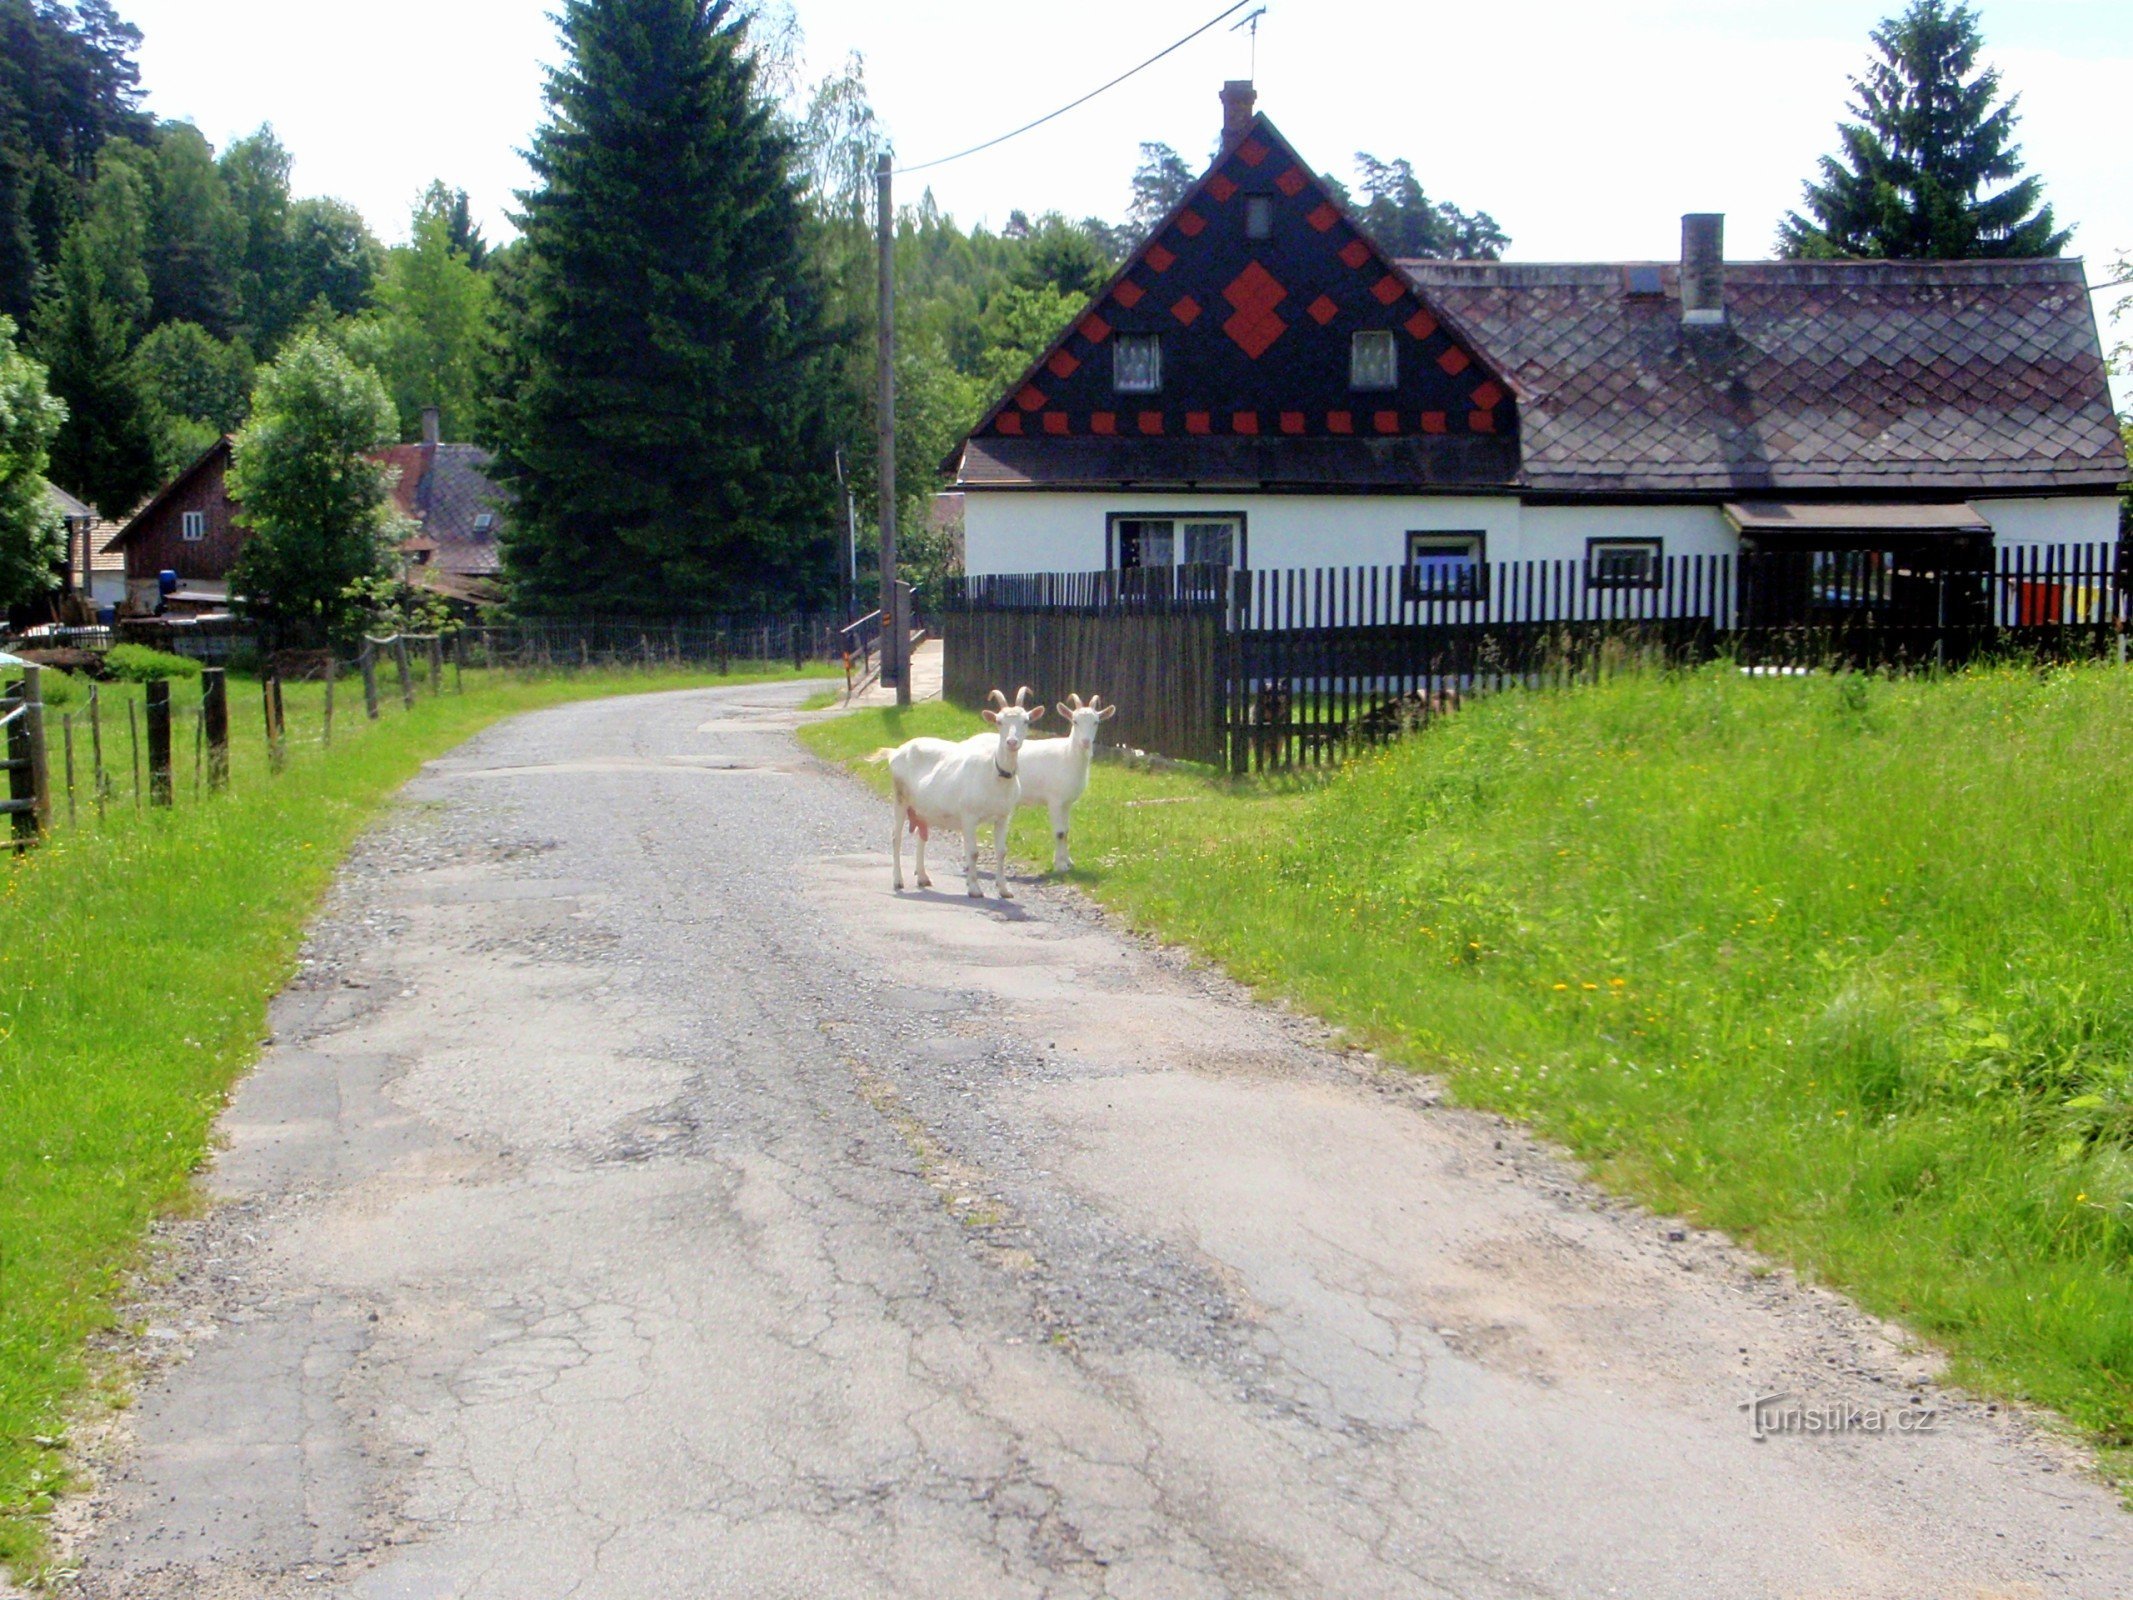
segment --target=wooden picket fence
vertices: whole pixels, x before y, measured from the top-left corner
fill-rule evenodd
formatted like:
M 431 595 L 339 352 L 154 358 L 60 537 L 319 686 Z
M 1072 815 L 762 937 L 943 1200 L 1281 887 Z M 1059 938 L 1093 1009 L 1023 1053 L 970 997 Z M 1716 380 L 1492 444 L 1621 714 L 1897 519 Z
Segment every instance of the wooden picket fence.
M 1241 571 L 1211 568 L 968 577 L 955 584 L 942 603 L 947 697 L 972 705 L 991 689 L 1029 684 L 1044 700 L 1097 691 L 1121 706 L 1110 736 L 1121 743 L 1240 772 L 1318 765 L 1427 721 L 1475 693 L 1593 679 L 1632 663 L 1690 664 L 1725 657 L 1756 671 L 1927 670 L 2007 653 L 2061 661 L 2124 652 L 2126 560 L 2119 546 L 2085 545 L 1898 556 L 1866 548 L 1666 557 L 1633 574 L 1597 573 L 1583 560 Z

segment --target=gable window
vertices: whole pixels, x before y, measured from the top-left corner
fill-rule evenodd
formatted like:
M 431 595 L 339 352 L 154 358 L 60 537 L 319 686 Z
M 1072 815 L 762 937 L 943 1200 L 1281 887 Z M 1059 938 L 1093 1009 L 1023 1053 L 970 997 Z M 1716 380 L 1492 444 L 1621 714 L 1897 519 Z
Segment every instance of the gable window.
M 186 542 L 200 542 L 205 540 L 207 528 L 207 519 L 205 511 L 193 510 L 183 512 L 181 518 L 181 539 Z
M 1409 532 L 1408 554 L 1403 588 L 1407 599 L 1479 599 L 1486 594 L 1485 535 L 1480 532 Z
M 1274 219 L 1274 202 L 1272 196 L 1262 195 L 1247 196 L 1245 207 L 1245 231 L 1247 239 L 1264 240 L 1272 238 Z
M 1170 567 L 1179 565 L 1233 567 L 1241 561 L 1244 523 L 1241 514 L 1216 513 L 1158 517 L 1118 516 L 1111 518 L 1111 554 L 1118 570 Z
M 1657 588 L 1661 582 L 1663 545 L 1660 539 L 1594 539 L 1587 540 L 1587 582 L 1589 587 L 1618 589 Z
M 1114 390 L 1124 393 L 1153 393 L 1161 390 L 1162 376 L 1161 343 L 1159 335 L 1120 333 L 1113 340 L 1113 374 Z
M 1398 384 L 1397 348 L 1393 333 L 1387 330 L 1357 332 L 1352 337 L 1350 387 L 1359 391 L 1385 391 L 1395 389 Z

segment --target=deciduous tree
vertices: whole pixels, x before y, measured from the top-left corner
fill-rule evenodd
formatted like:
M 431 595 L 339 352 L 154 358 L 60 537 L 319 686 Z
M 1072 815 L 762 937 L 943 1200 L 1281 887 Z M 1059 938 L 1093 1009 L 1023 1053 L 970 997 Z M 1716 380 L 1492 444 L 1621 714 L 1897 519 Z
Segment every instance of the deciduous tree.
M 47 391 L 45 369 L 17 348 L 15 324 L 0 315 L 0 610 L 40 597 L 54 586 L 54 566 L 64 555 L 64 530 L 46 495 L 49 449 L 65 417 L 65 406 Z
M 391 470 L 369 457 L 395 436 L 395 413 L 381 381 L 316 334 L 300 333 L 260 376 L 249 420 L 235 440 L 228 485 L 251 532 L 231 576 L 232 590 L 276 647 L 320 645 L 337 636 L 357 601 L 349 597 L 354 586 L 385 571 L 391 515 Z

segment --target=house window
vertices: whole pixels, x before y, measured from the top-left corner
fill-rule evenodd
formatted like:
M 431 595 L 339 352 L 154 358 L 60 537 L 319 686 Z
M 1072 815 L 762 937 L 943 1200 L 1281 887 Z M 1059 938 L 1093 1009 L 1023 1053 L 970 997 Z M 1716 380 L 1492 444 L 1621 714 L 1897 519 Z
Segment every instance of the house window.
M 1161 344 L 1159 336 L 1150 334 L 1122 334 L 1113 339 L 1114 371 L 1114 389 L 1123 393 L 1154 393 L 1161 389 L 1162 375 Z
M 1361 391 L 1383 391 L 1395 389 L 1398 383 L 1397 349 L 1393 333 L 1381 330 L 1358 332 L 1352 336 L 1350 388 Z
M 1244 522 L 1241 515 L 1215 514 L 1209 515 L 1165 517 L 1114 517 L 1111 526 L 1111 548 L 1115 566 L 1121 570 L 1193 565 L 1233 567 L 1241 562 Z
M 1434 532 L 1409 532 L 1404 588 L 1407 599 L 1477 599 L 1486 594 L 1485 537 L 1481 532 L 1444 533 Z
M 486 512 L 477 514 L 473 526 L 476 535 L 487 535 L 493 531 L 497 520 L 495 514 Z
M 1663 541 L 1656 539 L 1596 539 L 1587 540 L 1587 582 L 1589 587 L 1616 589 L 1656 588 L 1661 585 Z
M 1245 208 L 1245 231 L 1247 239 L 1266 240 L 1272 238 L 1274 218 L 1274 202 L 1271 196 L 1256 195 L 1247 197 Z
M 205 539 L 207 530 L 207 517 L 205 511 L 193 510 L 183 512 L 181 518 L 181 539 L 186 542 L 200 542 Z

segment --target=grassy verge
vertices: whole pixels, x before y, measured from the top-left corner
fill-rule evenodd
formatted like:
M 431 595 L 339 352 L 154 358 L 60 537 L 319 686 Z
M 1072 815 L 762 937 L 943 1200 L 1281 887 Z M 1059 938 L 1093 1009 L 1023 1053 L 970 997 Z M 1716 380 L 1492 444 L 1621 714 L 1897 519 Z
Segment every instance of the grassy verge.
M 151 1219 L 187 1204 L 213 1120 L 232 1081 L 256 1056 L 268 1001 L 289 975 L 303 926 L 350 841 L 421 764 L 502 717 L 568 700 L 742 680 L 673 673 L 595 672 L 543 679 L 468 673 L 465 693 L 421 698 L 411 713 L 393 703 L 376 725 L 364 720 L 359 691 L 340 685 L 333 747 L 323 748 L 323 686 L 289 686 L 287 768 L 269 775 L 256 683 L 232 682 L 232 789 L 220 798 L 195 792 L 191 717 L 180 719 L 177 803 L 169 812 L 135 808 L 122 705 L 142 691 L 107 689 L 103 724 L 116 787 L 100 819 L 87 781 L 86 733 L 77 729 L 77 820 L 69 826 L 63 800 L 51 842 L 16 861 L 0 853 L 0 1252 L 0 1567 L 34 1563 L 41 1544 L 40 1516 L 63 1483 L 67 1407 L 89 1376 L 83 1341 L 108 1321 Z M 62 775 L 58 716 L 51 727 L 55 781 Z M 197 685 L 179 685 L 179 703 L 197 704 Z
M 1519 1115 L 1571 1147 L 1606 1184 L 1732 1232 L 1928 1335 L 1950 1352 L 1963 1382 L 2058 1409 L 2081 1425 L 2121 1472 L 2133 1458 L 2133 923 L 2133 675 L 2107 668 L 1979 671 L 1942 679 L 1760 679 L 1716 669 L 1553 694 L 1500 696 L 1316 783 L 1281 787 L 1100 771 L 1074 822 L 1082 881 L 1139 925 L 1190 944 L 1264 990 L 1295 998 L 1397 1061 L 1443 1073 L 1463 1101 Z M 969 716 L 929 707 L 900 727 L 875 714 L 823 724 L 808 735 L 825 754 L 850 756 L 912 732 L 975 728 Z M 1025 814 L 1016 849 L 1043 860 L 1042 820 Z

